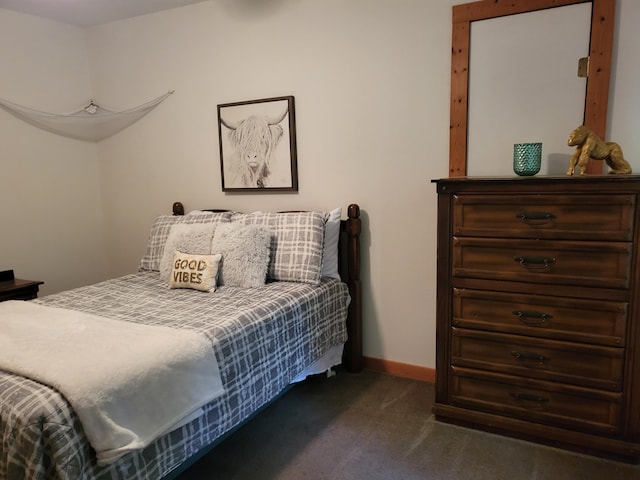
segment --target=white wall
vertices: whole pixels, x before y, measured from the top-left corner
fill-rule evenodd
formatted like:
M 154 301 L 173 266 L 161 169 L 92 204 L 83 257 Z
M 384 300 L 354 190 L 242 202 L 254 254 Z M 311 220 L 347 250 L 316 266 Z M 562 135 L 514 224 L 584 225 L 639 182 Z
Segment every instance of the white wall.
M 0 240 L 0 270 L 13 269 L 17 277 L 45 281 L 40 291 L 45 294 L 101 280 L 107 276 L 105 243 L 103 237 L 104 223 L 99 178 L 99 167 L 96 145 L 64 138 L 44 131 L 18 120 L 4 110 L 0 110 Z M 0 97 L 32 108 L 54 112 L 70 112 L 91 96 L 88 61 L 84 30 L 0 9 Z
M 150 224 L 157 213 L 168 212 L 173 201 L 182 200 L 187 208 L 218 207 L 242 210 L 294 208 L 327 209 L 357 201 L 363 210 L 364 349 L 367 356 L 428 367 L 435 367 L 435 257 L 436 195 L 430 180 L 448 175 L 451 5 L 461 1 L 385 0 L 274 0 L 266 3 L 243 0 L 216 0 L 87 29 L 87 56 L 76 60 L 80 66 L 89 58 L 92 96 L 106 105 L 125 108 L 141 103 L 173 88 L 177 92 L 140 122 L 97 146 L 100 172 L 77 170 L 76 178 L 86 178 L 91 190 L 101 191 L 105 214 L 105 229 L 83 227 L 81 235 L 104 234 L 110 259 L 108 275 L 114 276 L 134 271 L 144 250 Z M 221 103 L 294 94 L 296 103 L 300 191 L 296 194 L 223 194 L 220 187 L 216 106 Z M 638 68 L 633 52 L 635 41 L 633 29 L 640 21 L 640 4 L 634 0 L 619 0 L 619 30 L 609 123 L 612 138 L 620 142 L 631 164 L 640 174 L 640 94 L 637 90 Z M 86 85 L 75 77 L 76 91 L 68 91 L 51 110 L 88 97 Z M 37 106 L 52 98 L 27 84 L 15 94 Z M 63 50 L 67 43 L 57 38 L 64 28 L 57 23 L 53 33 L 39 32 Z M 13 147 L 13 155 L 29 150 L 43 138 L 29 138 L 29 144 Z M 39 204 L 46 204 L 53 195 L 33 192 Z M 26 262 L 34 276 L 44 271 L 36 262 Z M 34 32 L 31 23 L 19 32 L 25 37 Z M 86 192 L 70 192 L 76 205 Z M 82 281 L 80 272 L 71 271 L 72 282 Z M 53 77 L 65 75 L 62 67 L 56 67 Z M 0 112 L 0 122 L 16 122 Z M 40 62 L 43 53 L 26 51 Z M 62 141 L 47 150 L 62 149 Z M 38 212 L 33 201 L 28 214 Z
M 87 35 L 96 97 L 113 106 L 134 105 L 172 88 L 177 92 L 143 120 L 99 146 L 113 275 L 134 271 L 144 248 L 150 224 L 158 212 L 168 212 L 174 200 L 183 200 L 187 209 L 210 207 L 231 208 L 246 211 L 261 209 L 326 209 L 358 202 L 363 211 L 364 341 L 367 356 L 420 365 L 434 365 L 435 245 L 435 190 L 429 179 L 446 175 L 448 162 L 448 93 L 450 50 L 450 5 L 444 2 L 370 0 L 286 1 L 271 2 L 256 12 L 256 2 L 213 1 L 91 28 Z M 223 103 L 285 95 L 295 95 L 298 145 L 299 194 L 225 194 L 221 191 L 216 106 Z
M 640 3 L 636 0 L 617 0 L 616 30 L 614 36 L 614 54 L 613 59 L 608 122 L 607 123 L 607 140 L 616 142 L 620 144 L 626 159 L 632 166 L 634 173 L 640 174 L 640 90 L 638 86 L 640 79 L 640 63 L 638 55 L 637 29 L 640 22 Z

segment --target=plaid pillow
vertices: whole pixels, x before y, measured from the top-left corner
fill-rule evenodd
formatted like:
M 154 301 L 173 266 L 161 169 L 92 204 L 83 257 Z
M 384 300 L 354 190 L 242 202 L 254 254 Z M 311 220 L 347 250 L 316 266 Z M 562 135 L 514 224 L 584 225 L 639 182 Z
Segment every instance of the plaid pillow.
M 256 212 L 248 214 L 235 213 L 231 221 L 246 225 L 254 224 L 267 226 L 271 231 L 270 259 L 267 275 L 269 279 L 275 280 L 299 282 L 314 284 L 320 283 L 322 265 L 324 232 L 326 214 L 321 212 L 301 212 L 279 213 Z
M 159 271 L 164 249 L 171 227 L 176 224 L 181 223 L 193 224 L 195 223 L 206 224 L 228 223 L 232 216 L 232 212 L 222 212 L 218 213 L 206 212 L 183 215 L 161 215 L 157 217 L 152 225 L 144 257 L 141 260 L 138 271 Z

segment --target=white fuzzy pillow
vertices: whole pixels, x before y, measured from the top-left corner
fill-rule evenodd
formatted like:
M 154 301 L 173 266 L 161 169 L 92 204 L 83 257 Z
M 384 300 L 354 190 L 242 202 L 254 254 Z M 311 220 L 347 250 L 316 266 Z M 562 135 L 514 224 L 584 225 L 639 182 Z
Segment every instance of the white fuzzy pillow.
M 259 225 L 245 225 L 229 223 L 230 224 L 220 224 L 216 229 L 211 247 L 213 252 L 222 254 L 222 258 L 218 281 L 219 285 L 235 286 L 247 288 L 258 287 L 264 285 L 268 269 L 270 254 L 271 232 L 267 227 Z
M 159 267 L 161 278 L 164 281 L 168 281 L 173 267 L 174 252 L 179 251 L 190 254 L 195 254 L 204 255 L 212 253 L 212 241 L 217 224 L 193 224 L 179 223 L 171 226 L 164 248 Z

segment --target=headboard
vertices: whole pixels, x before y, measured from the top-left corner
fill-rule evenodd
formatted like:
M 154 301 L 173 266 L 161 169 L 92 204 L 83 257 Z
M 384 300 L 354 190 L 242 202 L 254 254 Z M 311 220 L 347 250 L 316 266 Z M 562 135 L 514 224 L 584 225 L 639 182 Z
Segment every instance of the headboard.
M 348 372 L 356 373 L 362 371 L 362 293 L 360 277 L 360 244 L 361 222 L 359 204 L 350 204 L 347 209 L 347 219 L 341 220 L 339 248 L 339 270 L 341 278 L 348 286 L 351 299 L 348 312 L 347 323 L 348 340 L 345 345 L 343 360 L 344 365 Z M 182 202 L 173 202 L 173 215 L 184 215 L 184 208 Z M 229 211 L 225 209 L 202 209 L 206 211 L 220 212 Z

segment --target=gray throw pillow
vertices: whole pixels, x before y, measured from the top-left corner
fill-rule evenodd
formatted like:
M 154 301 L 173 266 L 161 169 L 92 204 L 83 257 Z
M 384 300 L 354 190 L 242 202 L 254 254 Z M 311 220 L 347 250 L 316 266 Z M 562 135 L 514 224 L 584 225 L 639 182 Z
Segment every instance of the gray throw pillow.
M 270 255 L 271 232 L 267 227 L 259 225 L 246 225 L 229 223 L 218 225 L 214 234 L 212 245 L 212 253 L 221 253 L 222 257 L 218 281 L 219 285 L 233 286 L 246 288 L 257 287 L 265 284 Z

